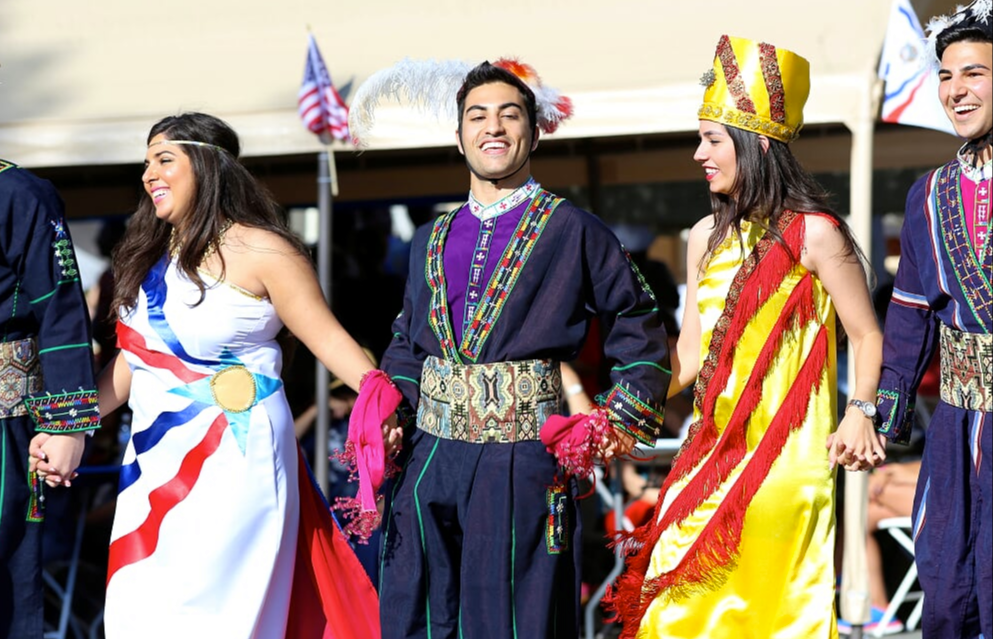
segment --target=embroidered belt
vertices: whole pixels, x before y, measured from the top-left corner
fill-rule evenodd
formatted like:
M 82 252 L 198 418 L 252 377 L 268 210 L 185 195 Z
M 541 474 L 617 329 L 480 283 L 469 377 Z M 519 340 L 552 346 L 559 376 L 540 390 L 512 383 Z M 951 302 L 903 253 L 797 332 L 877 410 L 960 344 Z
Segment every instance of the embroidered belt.
M 962 409 L 988 412 L 993 412 L 993 335 L 958 331 L 942 323 L 940 337 L 941 378 L 940 395 L 942 401 Z
M 558 362 L 551 360 L 531 360 L 465 365 L 429 355 L 423 366 L 417 420 L 420 429 L 440 438 L 476 443 L 508 443 L 539 440 L 539 429 L 549 417 L 559 412 L 561 399 L 561 376 Z
M 8 342 L 0 342 L 0 418 L 22 416 L 29 413 L 23 402 L 24 398 L 42 391 L 43 383 L 41 367 L 34 338 Z

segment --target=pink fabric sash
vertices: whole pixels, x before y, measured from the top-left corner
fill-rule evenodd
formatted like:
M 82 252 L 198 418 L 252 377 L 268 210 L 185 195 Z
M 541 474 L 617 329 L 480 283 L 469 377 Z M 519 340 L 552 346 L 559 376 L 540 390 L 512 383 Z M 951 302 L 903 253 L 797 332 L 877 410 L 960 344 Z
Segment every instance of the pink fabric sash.
M 540 431 L 540 439 L 546 446 L 548 451 L 554 455 L 563 471 L 568 475 L 587 477 L 592 473 L 598 446 L 611 427 L 606 411 L 601 408 L 596 408 L 589 415 L 579 414 L 567 417 L 559 415 L 554 415 L 547 419 Z
M 402 394 L 382 370 L 373 370 L 365 375 L 360 385 L 360 392 L 350 416 L 347 442 L 343 459 L 357 476 L 359 484 L 357 498 L 338 498 L 335 503 L 348 514 L 349 522 L 344 528 L 345 533 L 356 535 L 363 543 L 379 525 L 381 518 L 376 501 L 376 493 L 384 481 L 386 470 L 386 460 L 382 424 L 394 414 L 402 399 Z

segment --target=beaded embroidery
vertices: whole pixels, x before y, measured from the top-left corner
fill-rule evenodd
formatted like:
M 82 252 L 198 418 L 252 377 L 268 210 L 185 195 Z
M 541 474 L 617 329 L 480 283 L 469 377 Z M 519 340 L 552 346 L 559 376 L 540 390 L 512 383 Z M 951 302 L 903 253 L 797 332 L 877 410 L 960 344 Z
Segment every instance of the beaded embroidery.
M 559 554 L 569 549 L 568 495 L 564 486 L 556 485 L 549 487 L 546 491 L 547 519 L 546 528 L 546 546 L 549 554 Z
M 664 418 L 664 408 L 660 405 L 631 391 L 628 385 L 623 383 L 616 383 L 605 397 L 597 397 L 597 403 L 603 406 L 609 413 L 611 423 L 615 426 L 630 434 L 643 443 L 652 445 L 661 434 L 661 428 Z
M 775 122 L 781 123 L 785 122 L 785 94 L 776 53 L 775 46 L 765 43 L 760 43 L 758 47 L 764 79 L 770 103 L 770 117 Z
M 982 265 L 978 260 L 967 231 L 965 213 L 962 203 L 959 162 L 952 162 L 936 170 L 932 179 L 933 194 L 929 201 L 932 215 L 939 212 L 942 240 L 964 296 L 973 314 L 980 326 L 989 327 L 993 322 L 993 287 Z
M 901 394 L 895 391 L 887 390 L 878 390 L 876 401 L 881 420 L 880 424 L 876 427 L 876 431 L 890 437 L 897 443 L 906 443 L 909 439 L 914 420 L 915 407 L 913 402 L 909 402 L 901 420 L 900 417 Z
M 749 95 L 740 73 L 735 54 L 728 36 L 724 35 L 720 39 L 717 50 L 717 54 L 721 62 L 729 91 L 734 96 L 737 108 L 741 111 L 754 114 L 756 111 L 755 106 Z
M 98 396 L 96 391 L 66 392 L 54 395 L 50 394 L 25 398 L 24 403 L 36 426 L 38 431 L 65 433 L 93 429 L 99 426 Z
M 74 254 L 71 242 L 65 228 L 65 224 L 63 220 L 52 220 L 51 223 L 55 232 L 55 239 L 52 245 L 54 249 L 61 271 L 62 278 L 76 278 L 79 274 L 76 266 Z
M 29 491 L 29 500 L 26 521 L 34 523 L 39 523 L 44 521 L 45 500 L 44 493 L 44 482 L 35 471 L 29 471 L 28 475 Z
M 455 344 L 454 336 L 450 321 L 447 297 L 447 285 L 443 265 L 443 248 L 454 217 L 458 209 L 438 218 L 435 223 L 427 245 L 425 268 L 425 280 L 431 292 L 431 300 L 428 321 L 432 331 L 438 339 L 445 358 L 457 362 L 462 362 Z

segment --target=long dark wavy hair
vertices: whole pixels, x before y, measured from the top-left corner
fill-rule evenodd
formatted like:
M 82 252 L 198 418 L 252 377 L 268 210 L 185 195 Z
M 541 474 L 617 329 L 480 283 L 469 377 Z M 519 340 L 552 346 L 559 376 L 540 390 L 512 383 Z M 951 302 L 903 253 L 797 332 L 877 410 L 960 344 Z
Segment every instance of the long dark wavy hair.
M 161 134 L 167 139 L 200 142 L 210 146 L 183 144 L 177 150 L 189 157 L 194 177 L 195 191 L 181 231 L 177 229 L 171 246 L 178 246 L 177 266 L 198 288 L 201 294 L 197 304 L 203 301 L 207 286 L 197 270 L 210 248 L 219 245 L 225 225 L 231 222 L 267 230 L 279 235 L 303 255 L 309 257 L 306 247 L 288 228 L 282 211 L 269 192 L 239 161 L 240 147 L 238 136 L 230 126 L 216 117 L 201 113 L 190 112 L 164 118 L 151 127 L 147 142 Z M 144 194 L 112 259 L 115 282 L 114 309 L 132 310 L 136 305 L 140 286 L 151 268 L 168 253 L 173 226 L 157 218 L 151 197 Z M 223 256 L 219 253 L 222 279 L 225 272 Z
M 763 150 L 758 134 L 731 126 L 725 126 L 736 152 L 736 173 L 731 195 L 711 192 L 711 201 L 714 218 L 714 228 L 709 237 L 705 262 L 731 232 L 742 243 L 740 223 L 745 219 L 759 225 L 788 250 L 795 262 L 802 256 L 793 255 L 778 229 L 779 219 L 786 210 L 810 213 L 823 213 L 833 218 L 846 239 L 847 247 L 845 257 L 855 257 L 867 272 L 871 271 L 866 258 L 855 239 L 850 228 L 832 207 L 829 202 L 830 195 L 799 163 L 786 143 L 769 138 L 768 152 Z

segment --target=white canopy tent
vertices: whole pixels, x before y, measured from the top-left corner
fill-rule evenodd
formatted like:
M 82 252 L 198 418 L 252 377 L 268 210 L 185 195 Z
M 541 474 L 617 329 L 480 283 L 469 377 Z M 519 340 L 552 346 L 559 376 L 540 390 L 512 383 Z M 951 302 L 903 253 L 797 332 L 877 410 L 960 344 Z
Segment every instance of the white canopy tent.
M 145 133 L 157 118 L 185 110 L 202 110 L 225 118 L 240 132 L 248 157 L 317 152 L 320 143 L 299 124 L 295 96 L 302 76 L 308 27 L 316 37 L 339 89 L 403 58 L 462 58 L 470 63 L 512 54 L 535 66 L 545 79 L 574 100 L 576 115 L 556 136 L 577 138 L 694 130 L 701 91 L 697 79 L 711 64 L 716 40 L 723 33 L 764 40 L 800 53 L 810 60 L 814 79 L 806 113 L 807 123 L 854 123 L 874 116 L 868 101 L 891 0 L 841 0 L 815 3 L 763 0 L 747 3 L 718 0 L 703 5 L 669 0 L 619 0 L 611 3 L 586 0 L 512 0 L 496 5 L 467 5 L 449 0 L 423 0 L 415 4 L 389 0 L 347 3 L 176 0 L 164 5 L 108 0 L 90 6 L 66 0 L 6 0 L 0 4 L 0 152 L 27 167 L 133 163 L 140 161 Z M 451 145 L 452 123 L 429 126 L 406 109 L 383 108 L 370 150 Z M 947 8 L 951 2 L 919 0 L 918 12 L 924 16 Z

